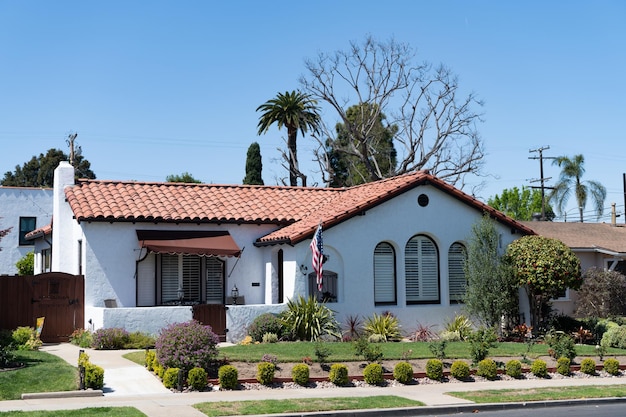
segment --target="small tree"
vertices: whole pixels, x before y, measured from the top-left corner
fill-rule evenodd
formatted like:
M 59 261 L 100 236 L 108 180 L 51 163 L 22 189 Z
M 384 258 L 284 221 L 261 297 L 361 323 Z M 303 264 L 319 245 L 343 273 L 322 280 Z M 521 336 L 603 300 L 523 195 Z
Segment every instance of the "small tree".
M 470 315 L 474 316 L 487 327 L 501 328 L 500 323 L 503 316 L 516 316 L 518 309 L 518 284 L 509 267 L 502 260 L 503 256 L 499 248 L 499 238 L 495 223 L 485 214 L 481 220 L 473 225 L 471 235 L 468 242 L 468 258 L 464 265 L 464 269 L 467 282 L 466 293 L 464 299 L 465 307 Z
M 34 275 L 34 252 L 28 252 L 26 255 L 16 262 L 16 267 L 19 275 Z
M 496 209 L 517 220 L 528 221 L 532 220 L 534 214 L 544 212 L 545 216 L 545 220 L 552 221 L 555 216 L 554 212 L 551 206 L 546 203 L 542 208 L 543 203 L 542 200 L 541 191 L 522 186 L 521 190 L 516 187 L 509 189 L 504 189 L 500 195 L 496 195 L 488 200 L 488 205 Z
M 507 247 L 506 260 L 512 267 L 519 286 L 525 288 L 528 296 L 531 309 L 531 319 L 533 327 L 537 329 L 544 319 L 543 312 L 551 299 L 557 297 L 559 293 L 569 288 L 576 290 L 580 288 L 582 282 L 580 266 L 580 261 L 567 245 L 556 239 L 533 235 L 523 237 L 513 242 Z
M 243 184 L 250 185 L 264 185 L 264 182 L 262 178 L 262 159 L 260 151 L 260 146 L 257 142 L 253 142 L 249 147 L 247 152 L 246 163 L 246 175 L 243 180 Z
M 576 316 L 601 317 L 605 318 L 609 317 L 626 315 L 626 276 L 616 271 L 607 271 L 597 268 L 591 268 L 584 273 L 583 282 L 578 293 L 578 299 L 576 312 Z
M 171 174 L 173 175 L 168 175 L 166 178 L 166 182 L 187 183 L 201 183 L 201 181 L 193 177 L 192 174 L 188 173 L 189 172 L 184 172 L 183 174 L 177 175 Z

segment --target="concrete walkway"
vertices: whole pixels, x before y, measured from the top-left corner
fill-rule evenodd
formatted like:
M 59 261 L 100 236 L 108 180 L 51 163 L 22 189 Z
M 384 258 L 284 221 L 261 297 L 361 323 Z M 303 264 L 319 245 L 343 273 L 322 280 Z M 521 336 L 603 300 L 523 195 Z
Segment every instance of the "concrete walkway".
M 164 388 L 161 382 L 143 367 L 122 357 L 127 351 L 105 351 L 84 349 L 89 356 L 91 362 L 105 369 L 105 384 L 102 395 L 91 397 L 75 397 L 71 392 L 61 394 L 61 398 L 33 398 L 10 401 L 0 401 L 0 412 L 14 410 L 58 410 L 97 407 L 134 406 L 149 417 L 201 417 L 205 415 L 191 406 L 196 403 L 222 401 L 301 398 L 360 397 L 367 397 L 375 395 L 394 395 L 421 401 L 428 406 L 404 411 L 402 415 L 430 415 L 460 412 L 468 413 L 490 407 L 500 409 L 515 407 L 547 407 L 547 403 L 483 405 L 478 406 L 468 401 L 455 398 L 445 393 L 452 391 L 465 391 L 495 389 L 517 389 L 562 386 L 603 385 L 626 384 L 626 377 L 606 378 L 525 380 L 459 383 L 439 383 L 392 387 L 301 389 L 267 389 L 259 390 L 174 393 Z M 76 367 L 80 348 L 67 343 L 43 345 L 42 350 L 60 357 Z M 391 411 L 379 410 L 364 410 L 356 413 L 363 416 L 391 415 Z M 597 403 L 605 400 L 581 401 L 587 403 Z M 393 415 L 400 415 L 398 410 L 394 410 Z M 333 413 L 322 413 L 329 416 Z

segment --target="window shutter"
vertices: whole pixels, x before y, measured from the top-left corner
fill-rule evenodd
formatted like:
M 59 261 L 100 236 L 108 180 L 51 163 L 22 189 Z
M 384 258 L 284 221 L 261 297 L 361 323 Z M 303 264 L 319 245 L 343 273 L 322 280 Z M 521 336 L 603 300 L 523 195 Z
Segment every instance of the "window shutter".
M 206 302 L 209 304 L 222 304 L 224 301 L 224 263 L 217 258 L 209 257 L 206 260 L 207 279 L 206 284 Z
M 448 258 L 449 293 L 450 301 L 453 302 L 462 302 L 466 289 L 466 279 L 464 270 L 464 266 L 466 257 L 466 251 L 464 246 L 458 242 L 452 244 L 449 249 Z
M 184 293 L 184 299 L 187 301 L 194 301 L 201 302 L 201 289 L 200 285 L 201 281 L 200 277 L 201 271 L 201 259 L 197 256 L 184 255 L 182 259 L 182 280 L 183 284 L 182 286 Z
M 396 287 L 395 264 L 395 253 L 391 245 L 383 242 L 377 245 L 374 252 L 374 299 L 375 303 L 396 304 Z
M 439 302 L 439 282 L 438 259 L 438 251 L 433 241 L 427 237 L 420 235 L 410 239 L 405 248 L 406 303 Z
M 178 255 L 163 254 L 161 257 L 161 298 L 163 303 L 178 301 L 178 284 L 179 286 L 178 277 Z

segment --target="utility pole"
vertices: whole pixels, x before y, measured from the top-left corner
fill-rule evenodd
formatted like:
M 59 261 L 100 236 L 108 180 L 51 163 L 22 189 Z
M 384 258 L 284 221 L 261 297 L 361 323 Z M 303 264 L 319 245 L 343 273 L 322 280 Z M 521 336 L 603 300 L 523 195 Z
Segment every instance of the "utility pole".
M 540 188 L 541 190 L 542 209 L 541 214 L 541 221 L 545 221 L 545 189 L 553 189 L 553 187 L 546 187 L 544 183 L 552 177 L 544 178 L 543 165 L 543 159 L 557 159 L 554 157 L 543 157 L 543 151 L 551 148 L 549 146 L 545 146 L 537 149 L 532 149 L 528 151 L 531 153 L 539 152 L 539 157 L 529 157 L 529 159 L 539 159 L 540 163 L 540 179 L 531 180 L 530 182 L 540 182 L 540 187 L 531 186 L 531 188 Z
M 72 133 L 68 135 L 68 140 L 67 138 L 66 142 L 70 148 L 70 152 L 69 157 L 70 161 L 69 161 L 72 166 L 74 166 L 75 155 L 75 151 L 74 142 L 77 136 L 77 133 Z

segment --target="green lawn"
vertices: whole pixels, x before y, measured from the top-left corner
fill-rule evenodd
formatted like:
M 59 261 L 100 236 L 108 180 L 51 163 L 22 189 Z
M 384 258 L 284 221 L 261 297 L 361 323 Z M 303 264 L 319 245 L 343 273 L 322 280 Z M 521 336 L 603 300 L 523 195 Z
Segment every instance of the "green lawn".
M 135 408 L 131 407 L 103 407 L 99 408 L 91 408 L 76 410 L 39 411 L 20 411 L 0 412 L 0 416 L 5 417 L 146 417 L 146 415 Z
M 626 397 L 626 385 L 609 385 L 606 386 L 555 387 L 551 388 L 491 390 L 464 392 L 452 392 L 446 393 L 455 397 L 472 401 L 476 403 L 526 402 L 533 401 L 538 401 L 597 398 Z
M 210 417 L 219 416 L 230 416 L 260 414 L 271 414 L 324 411 L 369 409 L 380 408 L 393 408 L 423 406 L 421 402 L 395 396 L 373 396 L 369 397 L 314 398 L 301 399 L 245 401 L 219 402 L 207 402 L 193 405 L 199 410 Z
M 54 355 L 39 351 L 16 351 L 16 361 L 25 363 L 26 367 L 10 371 L 0 372 L 0 400 L 9 400 L 20 399 L 22 393 L 65 391 L 74 390 L 78 388 L 78 373 L 77 368 L 68 364 L 62 359 Z

